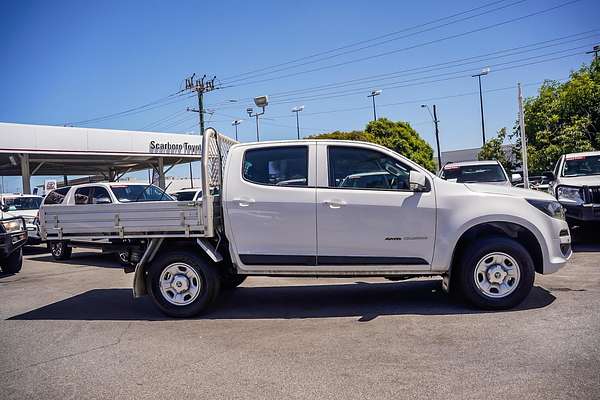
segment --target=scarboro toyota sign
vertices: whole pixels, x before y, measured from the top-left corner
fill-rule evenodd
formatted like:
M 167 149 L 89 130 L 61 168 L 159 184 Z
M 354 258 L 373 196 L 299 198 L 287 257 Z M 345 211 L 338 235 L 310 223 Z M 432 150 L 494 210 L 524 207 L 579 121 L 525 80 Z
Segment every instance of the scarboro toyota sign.
M 149 144 L 150 153 L 165 154 L 187 154 L 185 155 L 201 154 L 201 144 L 193 144 L 186 142 L 180 143 L 168 142 L 160 142 L 155 140 L 151 140 Z

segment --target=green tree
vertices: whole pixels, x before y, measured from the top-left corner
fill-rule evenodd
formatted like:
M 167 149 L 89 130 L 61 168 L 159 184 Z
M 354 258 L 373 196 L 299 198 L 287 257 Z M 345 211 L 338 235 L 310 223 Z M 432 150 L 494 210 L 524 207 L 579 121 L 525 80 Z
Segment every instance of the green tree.
M 502 164 L 506 171 L 510 171 L 514 169 L 514 166 L 511 162 L 507 157 L 505 152 L 502 147 L 507 135 L 507 131 L 506 128 L 503 128 L 498 131 L 498 133 L 496 137 L 490 140 L 488 140 L 482 148 L 478 155 L 478 160 L 497 160 Z
M 572 72 L 568 81 L 561 83 L 554 81 L 548 81 L 543 84 L 537 96 L 527 99 L 524 104 L 525 116 L 525 130 L 528 146 L 528 161 L 530 170 L 537 171 L 551 170 L 561 154 L 600 149 L 600 60 L 596 60 L 588 66 L 582 66 L 579 70 Z M 514 150 L 520 152 L 520 140 L 518 126 L 516 126 L 511 136 L 517 136 L 517 145 Z
M 324 139 L 355 140 L 371 142 L 382 145 L 391 149 L 408 158 L 431 171 L 435 171 L 435 164 L 433 158 L 433 150 L 426 141 L 422 139 L 418 133 L 412 128 L 408 122 L 399 121 L 394 122 L 384 118 L 369 122 L 364 131 L 358 131 L 344 132 L 338 131 L 312 136 L 309 138 Z

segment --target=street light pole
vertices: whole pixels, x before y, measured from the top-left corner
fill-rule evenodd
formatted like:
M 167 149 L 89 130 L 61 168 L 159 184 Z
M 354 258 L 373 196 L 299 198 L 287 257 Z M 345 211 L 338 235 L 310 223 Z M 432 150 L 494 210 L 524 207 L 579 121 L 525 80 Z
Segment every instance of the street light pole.
M 435 133 L 437 150 L 438 160 L 438 166 L 440 170 L 442 166 L 441 150 L 440 148 L 439 133 L 439 127 L 438 125 L 439 121 L 437 118 L 437 109 L 435 103 L 433 106 L 433 115 L 431 112 L 428 105 L 422 103 L 421 107 L 423 108 L 427 108 L 432 118 L 435 125 Z
M 234 120 L 232 123 L 233 126 L 235 126 L 235 140 L 238 141 L 238 125 L 241 124 L 242 120 Z
M 375 96 L 376 96 L 380 95 L 382 91 L 380 90 L 373 90 L 370 95 L 366 96 L 372 98 L 373 110 L 373 120 L 376 121 L 377 119 L 376 111 Z
M 253 108 L 250 107 L 246 110 L 250 118 L 251 117 L 255 117 L 256 119 L 256 128 L 257 142 L 260 141 L 259 136 L 259 116 L 264 114 L 265 112 L 265 108 L 268 104 L 268 96 L 259 96 L 254 98 L 254 102 L 257 107 L 261 107 L 263 112 L 259 112 L 255 113 L 254 112 Z
M 479 88 L 480 106 L 481 116 L 482 136 L 483 144 L 481 145 L 485 145 L 486 141 L 485 131 L 484 112 L 483 104 L 482 91 L 481 76 L 487 75 L 490 71 L 490 68 L 485 68 L 478 74 L 472 75 L 472 77 L 476 77 L 478 78 Z
M 297 106 L 299 107 L 294 107 L 291 111 L 295 113 L 296 114 L 297 130 L 297 136 L 298 140 L 300 139 L 300 135 L 299 120 L 299 112 L 303 111 L 304 107 L 305 106 Z

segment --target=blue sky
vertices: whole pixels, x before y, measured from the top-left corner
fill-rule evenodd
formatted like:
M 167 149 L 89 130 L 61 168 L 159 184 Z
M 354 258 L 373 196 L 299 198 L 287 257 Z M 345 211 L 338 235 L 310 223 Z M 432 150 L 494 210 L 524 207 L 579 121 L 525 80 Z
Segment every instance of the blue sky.
M 562 79 L 592 57 L 581 53 L 600 42 L 600 3 L 596 0 L 569 0 L 441 1 L 425 0 L 417 2 L 382 1 L 370 2 L 347 1 L 259 2 L 235 1 L 208 2 L 192 1 L 98 1 L 3 1 L 0 6 L 0 122 L 59 124 L 82 121 L 139 106 L 179 91 L 184 78 L 192 73 L 216 75 L 222 88 L 206 95 L 206 108 L 215 112 L 207 117 L 208 125 L 233 136 L 232 119 L 244 119 L 239 131 L 242 142 L 255 139 L 255 125 L 244 112 L 255 95 L 272 95 L 261 128 L 261 140 L 295 138 L 296 130 L 292 106 L 306 105 L 300 116 L 303 135 L 339 130 L 362 129 L 372 117 L 371 101 L 366 96 L 372 88 L 384 90 L 377 99 L 379 116 L 410 122 L 431 145 L 435 144 L 430 116 L 419 105 L 427 99 L 438 106 L 442 150 L 476 147 L 482 142 L 476 80 L 468 76 L 489 65 L 492 71 L 483 80 L 487 137 L 502 127 L 512 127 L 517 114 L 516 82 L 523 82 L 526 96 L 534 95 L 542 79 Z M 196 105 L 195 99 L 182 96 L 140 112 L 76 125 L 137 130 L 149 126 L 156 131 L 197 133 L 197 114 L 184 111 Z M 274 68 L 282 71 L 265 74 L 267 70 L 235 80 L 238 75 L 382 36 L 389 35 L 354 47 L 320 56 Z M 346 85 L 319 91 L 277 94 L 336 83 Z M 509 54 L 496 52 L 569 36 L 571 37 L 516 50 Z M 21 179 L 5 178 L 8 190 L 17 190 Z M 559 8 L 513 22 L 506 21 L 565 4 Z M 433 65 L 461 59 L 452 69 Z M 390 80 L 373 76 L 398 71 Z M 187 168 L 173 169 L 175 175 L 186 176 Z M 479 9 L 448 19 L 443 18 L 479 7 Z

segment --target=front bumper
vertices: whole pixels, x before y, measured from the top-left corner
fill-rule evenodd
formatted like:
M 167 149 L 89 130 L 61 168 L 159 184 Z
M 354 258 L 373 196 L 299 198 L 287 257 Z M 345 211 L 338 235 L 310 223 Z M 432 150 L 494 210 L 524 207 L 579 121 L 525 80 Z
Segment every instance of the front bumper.
M 37 225 L 33 223 L 26 223 L 27 234 L 28 238 L 27 240 L 27 244 L 35 245 L 36 244 L 40 244 L 42 241 L 41 237 L 39 233 L 39 229 Z
M 557 219 L 552 219 L 551 224 L 551 230 L 550 235 L 551 239 L 547 240 L 547 257 L 544 257 L 544 260 L 542 272 L 544 274 L 551 274 L 558 271 L 560 268 L 564 267 L 572 255 L 571 238 L 569 228 L 566 221 Z
M 600 204 L 590 204 L 578 205 L 566 204 L 561 202 L 566 211 L 566 216 L 571 219 L 584 222 L 600 222 Z
M 22 247 L 26 243 L 27 239 L 27 231 L 21 231 L 17 232 L 9 233 L 0 232 L 0 257 L 7 257 L 15 251 Z

